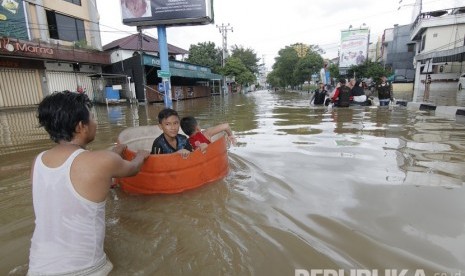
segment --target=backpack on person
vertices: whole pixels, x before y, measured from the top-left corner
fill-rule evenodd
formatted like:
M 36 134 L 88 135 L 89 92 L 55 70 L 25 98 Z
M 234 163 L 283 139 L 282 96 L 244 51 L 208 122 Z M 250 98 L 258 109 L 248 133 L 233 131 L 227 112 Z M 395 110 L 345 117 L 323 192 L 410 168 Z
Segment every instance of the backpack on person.
M 326 95 L 326 91 L 325 90 L 321 91 L 319 90 L 317 90 L 313 93 L 315 93 L 313 101 L 314 106 L 315 105 L 323 105 L 325 100 Z
M 338 106 L 341 107 L 348 107 L 350 103 L 350 93 L 351 89 L 348 86 L 344 85 L 339 88 L 340 90 L 339 95 Z

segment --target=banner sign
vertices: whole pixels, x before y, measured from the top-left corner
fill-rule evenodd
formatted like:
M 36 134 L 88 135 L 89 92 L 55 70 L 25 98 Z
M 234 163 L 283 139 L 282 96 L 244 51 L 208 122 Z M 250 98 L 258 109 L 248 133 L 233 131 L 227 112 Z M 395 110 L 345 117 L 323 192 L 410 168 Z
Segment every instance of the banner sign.
M 28 29 L 26 23 L 25 13 L 24 11 L 23 0 L 4 0 L 0 2 L 0 36 L 9 37 L 26 40 L 29 40 Z
M 213 0 L 120 0 L 121 2 L 122 20 L 123 24 L 131 26 L 148 26 L 165 25 L 169 26 L 184 25 L 198 25 L 209 24 L 213 22 Z
M 364 63 L 367 58 L 368 51 L 369 37 L 369 29 L 350 29 L 341 31 L 341 47 L 339 61 L 339 68 L 346 68 Z

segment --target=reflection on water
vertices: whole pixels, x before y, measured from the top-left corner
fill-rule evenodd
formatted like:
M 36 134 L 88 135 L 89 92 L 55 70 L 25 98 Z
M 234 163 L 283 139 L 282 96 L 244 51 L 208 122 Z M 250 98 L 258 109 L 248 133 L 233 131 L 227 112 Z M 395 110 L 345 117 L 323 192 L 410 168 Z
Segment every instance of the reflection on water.
M 174 102 L 174 107 L 180 114 L 196 116 L 203 128 L 228 121 L 238 138 L 238 146 L 229 149 L 230 173 L 224 180 L 185 193 L 173 195 L 139 196 L 125 194 L 118 189 L 112 191 L 107 202 L 107 234 L 105 250 L 115 266 L 112 275 L 294 275 L 294 269 L 326 268 L 331 269 L 424 269 L 428 276 L 438 272 L 465 273 L 465 193 L 463 187 L 465 179 L 465 126 L 461 123 L 436 117 L 428 112 L 409 112 L 404 108 L 379 108 L 367 107 L 332 109 L 308 107 L 308 93 L 271 93 L 260 91 L 249 94 Z M 34 109 L 0 111 L 0 222 L 0 274 L 24 275 L 27 269 L 28 255 L 34 220 L 29 179 L 30 164 L 36 154 L 52 145 L 44 131 L 38 128 Z M 125 127 L 157 124 L 157 114 L 163 107 L 160 103 L 135 106 L 94 106 L 93 111 L 98 121 L 98 133 L 91 149 L 109 148 Z

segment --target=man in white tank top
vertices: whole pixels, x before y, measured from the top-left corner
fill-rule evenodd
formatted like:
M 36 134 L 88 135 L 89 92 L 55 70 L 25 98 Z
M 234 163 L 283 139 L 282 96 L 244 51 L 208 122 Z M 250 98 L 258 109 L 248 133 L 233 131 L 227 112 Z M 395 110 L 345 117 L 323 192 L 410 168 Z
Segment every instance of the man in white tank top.
M 107 275 L 113 266 L 107 258 L 103 248 L 105 233 L 105 200 L 111 186 L 112 178 L 131 176 L 137 173 L 145 160 L 149 155 L 149 151 L 139 151 L 131 162 L 120 157 L 126 145 L 118 145 L 113 150 L 91 151 L 86 150 L 86 145 L 95 139 L 97 124 L 90 110 L 91 103 L 86 95 L 67 91 L 55 93 L 44 98 L 38 108 L 38 117 L 40 125 L 45 128 L 56 145 L 50 149 L 41 153 L 36 157 L 32 169 L 32 189 L 35 218 L 35 228 L 31 242 L 28 275 Z

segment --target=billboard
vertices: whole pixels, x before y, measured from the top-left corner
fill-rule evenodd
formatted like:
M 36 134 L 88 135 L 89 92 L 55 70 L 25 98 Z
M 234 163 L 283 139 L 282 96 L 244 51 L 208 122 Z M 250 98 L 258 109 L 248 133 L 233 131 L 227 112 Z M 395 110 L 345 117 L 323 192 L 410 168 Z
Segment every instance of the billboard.
M 124 25 L 135 26 L 150 26 L 165 25 L 169 26 L 184 25 L 196 25 L 209 24 L 213 22 L 213 0 L 121 0 L 122 21 Z
M 27 27 L 23 4 L 23 0 L 0 0 L 0 36 L 20 39 L 25 40 L 29 40 L 28 28 Z
M 367 58 L 368 51 L 369 37 L 369 29 L 365 28 L 366 29 L 353 29 L 345 30 L 341 31 L 341 47 L 339 59 L 339 68 L 346 68 L 364 63 Z

